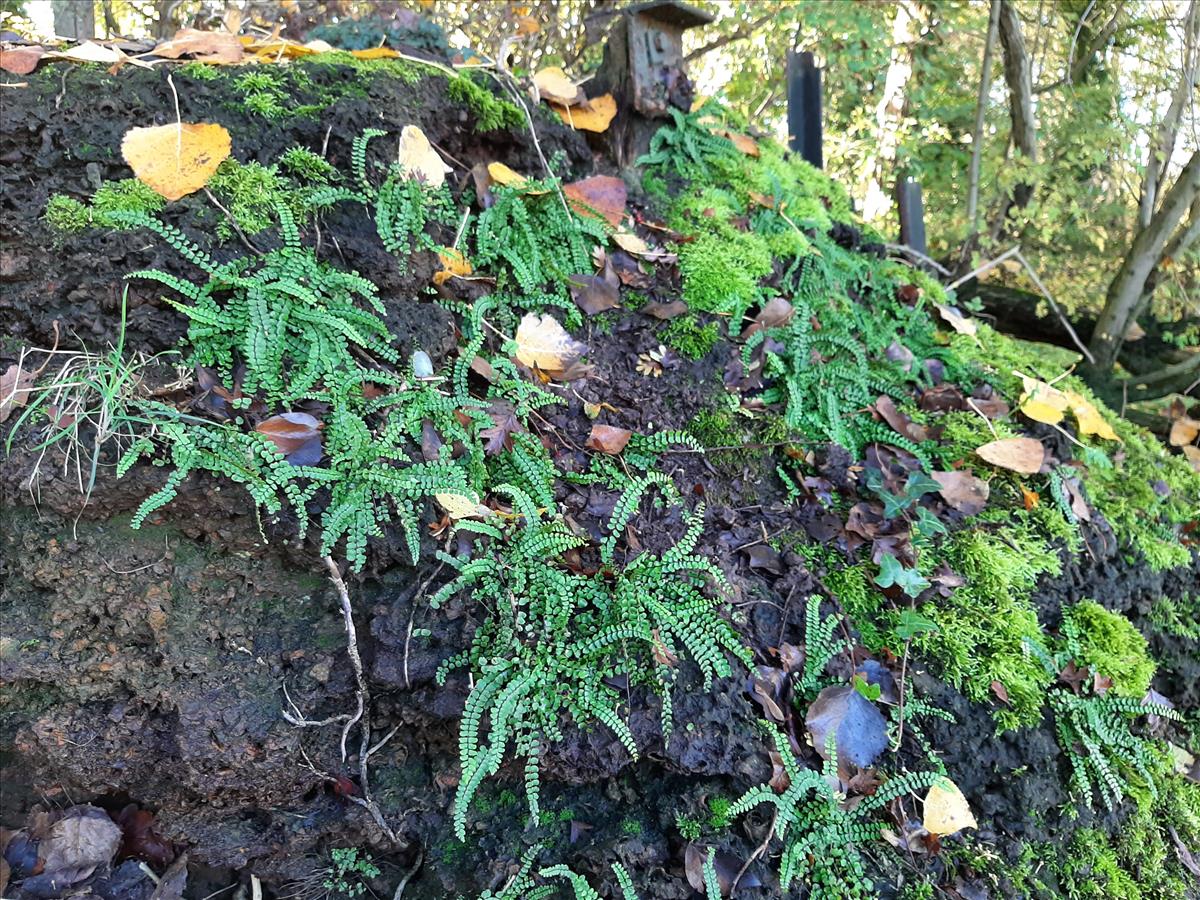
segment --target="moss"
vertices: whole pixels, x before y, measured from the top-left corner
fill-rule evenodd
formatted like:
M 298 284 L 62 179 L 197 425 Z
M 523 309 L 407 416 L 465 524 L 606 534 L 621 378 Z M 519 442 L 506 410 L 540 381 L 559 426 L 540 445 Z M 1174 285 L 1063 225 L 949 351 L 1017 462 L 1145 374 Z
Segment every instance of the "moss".
M 758 298 L 758 280 L 770 273 L 772 266 L 771 256 L 761 237 L 748 233 L 739 233 L 735 236 L 721 235 L 719 231 L 697 234 L 695 240 L 679 247 L 679 266 L 683 279 L 683 298 L 691 309 L 731 315 L 731 326 L 740 325 L 740 319 Z M 732 326 L 731 332 L 741 329 Z
M 280 157 L 278 164 L 281 169 L 297 179 L 310 183 L 323 184 L 336 179 L 338 174 L 336 168 L 320 155 L 304 147 L 297 146 L 287 149 Z
M 345 51 L 334 51 L 314 55 L 305 59 L 302 65 L 314 67 L 326 66 L 347 67 L 353 69 L 360 78 L 382 74 L 397 78 L 407 84 L 414 85 L 424 77 L 445 77 L 443 73 L 436 67 L 400 59 L 360 59 Z
M 1184 897 L 1195 884 L 1194 878 L 1182 864 L 1176 850 L 1176 835 L 1183 846 L 1193 848 L 1200 846 L 1200 786 L 1168 772 L 1165 768 L 1157 779 L 1157 797 L 1137 807 L 1116 837 L 1116 850 L 1126 870 L 1137 873 L 1137 879 L 1146 897 Z
M 1176 600 L 1165 596 L 1160 598 L 1152 604 L 1149 616 L 1152 622 L 1162 631 L 1175 636 L 1200 642 L 1200 593 L 1186 595 Z
M 1108 610 L 1093 601 L 1084 600 L 1064 611 L 1064 631 L 1072 644 L 1077 643 L 1076 662 L 1112 680 L 1112 690 L 1122 696 L 1141 698 L 1147 693 L 1156 668 L 1155 663 L 1149 658 L 1147 641 L 1133 624 L 1121 614 Z
M 670 321 L 660 333 L 660 338 L 666 345 L 690 360 L 697 361 L 708 355 L 719 339 L 719 331 L 716 323 L 710 322 L 702 324 L 695 314 L 687 314 Z
M 1026 518 L 1005 510 L 1006 518 L 1017 518 L 1017 524 L 1002 526 L 992 533 L 981 529 L 955 533 L 945 544 L 942 560 L 967 580 L 951 597 L 924 604 L 919 612 L 936 623 L 938 631 L 919 635 L 914 644 L 926 660 L 939 664 L 946 679 L 976 703 L 996 704 L 992 683 L 997 680 L 1007 691 L 1009 705 L 993 713 L 1001 729 L 1037 724 L 1051 677 L 1032 648 L 1046 648 L 1046 639 L 1029 596 L 1041 574 L 1059 572 L 1059 558 L 1029 524 Z
M 115 212 L 137 212 L 152 214 L 162 210 L 166 200 L 138 179 L 124 179 L 119 181 L 103 182 L 88 205 L 62 194 L 55 194 L 49 199 L 43 218 L 49 227 L 61 234 L 74 234 L 92 227 L 119 229 L 123 227 L 112 220 L 111 214 Z
M 869 584 L 869 576 L 862 564 L 828 572 L 825 578 L 826 583 L 840 603 L 852 626 L 858 630 L 862 644 L 873 652 L 879 650 L 887 643 L 888 635 L 880 625 L 878 619 L 884 596 Z
M 709 827 L 715 830 L 723 830 L 729 826 L 729 812 L 733 802 L 727 797 L 717 795 L 709 798 L 707 803 L 710 813 L 708 821 Z
M 1094 829 L 1080 829 L 1073 837 L 1063 861 L 1061 886 L 1065 897 L 1075 900 L 1138 900 L 1145 896 L 1137 879 L 1122 867 L 1117 853 L 1104 832 Z
M 281 205 L 288 207 L 300 222 L 308 210 L 302 198 L 279 173 L 276 165 L 264 166 L 256 162 L 241 163 L 230 158 L 221 164 L 208 186 L 226 208 L 240 229 L 248 235 L 255 235 L 273 226 L 275 222 L 276 208 Z M 233 228 L 223 217 L 217 224 L 217 235 L 224 240 L 232 236 Z
M 219 66 L 194 61 L 190 61 L 176 68 L 175 73 L 194 80 L 207 81 L 213 81 L 218 80 L 223 76 Z
M 525 126 L 525 117 L 523 112 L 511 102 L 495 96 L 491 91 L 477 83 L 467 74 L 463 74 L 448 80 L 447 93 L 452 100 L 466 105 L 474 115 L 474 131 L 484 132 L 507 128 L 516 129 Z

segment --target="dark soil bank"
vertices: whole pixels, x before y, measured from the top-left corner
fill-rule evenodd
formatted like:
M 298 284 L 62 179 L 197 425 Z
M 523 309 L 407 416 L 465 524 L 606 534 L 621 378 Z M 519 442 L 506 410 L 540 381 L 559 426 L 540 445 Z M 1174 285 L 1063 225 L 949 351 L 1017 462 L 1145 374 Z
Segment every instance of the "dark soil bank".
M 237 487 L 193 476 L 175 501 L 138 531 L 128 527 L 133 508 L 162 483 L 161 470 L 146 465 L 117 481 L 108 458 L 85 505 L 76 472 L 20 434 L 0 468 L 3 633 L 0 637 L 2 824 L 18 827 L 31 811 L 91 803 L 116 812 L 133 804 L 153 813 L 156 833 L 191 860 L 195 897 L 254 873 L 275 893 L 326 863 L 329 847 L 369 847 L 384 870 L 377 885 L 389 891 L 411 869 L 404 898 L 468 896 L 505 882 L 525 846 L 538 841 L 578 872 L 607 880 L 611 861 L 624 862 L 647 898 L 692 898 L 676 816 L 708 817 L 712 798 L 733 798 L 772 775 L 760 713 L 738 677 L 703 691 L 685 664 L 675 699 L 676 731 L 665 746 L 658 729 L 658 700 L 634 698 L 631 725 L 643 753 L 635 763 L 607 730 L 571 731 L 543 759 L 542 821 L 528 821 L 519 762 L 485 784 L 471 813 L 465 845 L 453 837 L 449 810 L 458 776 L 457 729 L 468 686 L 464 677 L 435 685 L 438 663 L 461 650 L 477 623 L 457 600 L 432 611 L 422 598 L 446 580 L 431 551 L 417 570 L 408 565 L 398 533 L 373 543 L 366 576 L 349 580 L 379 736 L 396 732 L 371 758 L 372 790 L 404 847 L 396 849 L 359 805 L 358 761 L 339 752 L 340 722 L 308 729 L 288 724 L 284 712 L 318 721 L 353 711 L 355 692 L 338 600 L 312 543 L 298 543 L 287 523 L 261 522 Z M 24 346 L 103 347 L 116 339 L 124 274 L 149 267 L 190 276 L 173 251 L 139 233 L 90 231 L 65 240 L 40 221 L 52 193 L 89 197 L 100 181 L 129 177 L 118 148 L 126 128 L 175 120 L 166 70 L 125 69 L 114 78 L 93 67 L 47 66 L 4 95 L 0 121 L 0 314 L 5 324 L 0 369 Z M 518 171 L 536 172 L 540 164 L 527 133 L 473 131 L 471 111 L 449 99 L 440 76 L 415 80 L 324 65 L 311 67 L 310 82 L 335 97 L 317 116 L 270 119 L 248 112 L 230 81 L 173 76 L 184 121 L 218 121 L 230 129 L 236 158 L 270 163 L 292 145 L 318 150 L 344 170 L 353 137 L 370 126 L 394 133 L 414 122 L 461 167 L 501 160 Z M 782 643 L 802 644 L 805 597 L 819 586 L 800 555 L 785 552 L 765 564 L 744 549 L 768 534 L 811 529 L 813 523 L 784 500 L 771 460 L 750 452 L 727 457 L 669 456 L 676 484 L 707 499 L 705 531 L 697 550 L 728 572 L 740 629 L 761 663 Z M 990 711 L 919 671 L 918 691 L 958 717 L 956 725 L 935 720 L 929 736 L 980 821 L 972 841 L 1013 862 L 1027 840 L 1066 843 L 1081 826 L 1115 827 L 1121 816 L 1062 815 L 1068 770 L 1050 723 L 997 737 Z M 587 331 L 595 373 L 546 416 L 561 440 L 558 465 L 581 470 L 590 422 L 583 402 L 606 402 L 621 410 L 609 423 L 638 432 L 683 428 L 723 391 L 724 343 L 701 362 L 680 361 L 652 383 L 634 373 L 637 355 L 657 348 L 661 322 L 619 309 L 607 328 Z M 370 219 L 339 212 L 324 221 L 326 251 L 379 284 L 390 326 L 404 350 L 425 349 L 438 361 L 457 345 L 453 319 L 423 295 L 437 260 L 420 253 L 403 275 L 379 245 Z M 1153 601 L 1197 590 L 1200 568 L 1160 574 L 1114 550 L 1069 560 L 1063 575 L 1040 585 L 1037 602 L 1045 625 L 1057 625 L 1062 606 L 1088 596 L 1143 623 Z M 130 285 L 127 348 L 152 355 L 175 346 L 186 325 L 148 283 Z M 869 860 L 887 894 L 922 872 L 934 873 L 965 897 L 986 896 L 970 864 L 899 853 L 880 843 Z M 1156 632 L 1151 645 L 1162 664 L 1156 687 L 1187 711 L 1200 705 L 1200 664 L 1190 643 Z M 543 149 L 580 177 L 597 165 L 581 137 L 547 120 L 540 125 Z M 596 535 L 617 498 L 595 488 L 560 486 L 560 506 Z M 753 815 L 707 835 L 711 843 L 746 859 L 766 836 L 766 821 Z M 212 235 L 197 225 L 203 194 L 171 206 L 166 216 L 207 246 Z M 738 896 L 779 897 L 775 866 L 755 862 Z M 648 512 L 635 524 L 648 543 L 680 530 L 679 517 Z M 146 888 L 92 887 L 99 897 L 149 896 Z M 677 286 L 665 280 L 645 287 L 650 299 L 670 299 Z

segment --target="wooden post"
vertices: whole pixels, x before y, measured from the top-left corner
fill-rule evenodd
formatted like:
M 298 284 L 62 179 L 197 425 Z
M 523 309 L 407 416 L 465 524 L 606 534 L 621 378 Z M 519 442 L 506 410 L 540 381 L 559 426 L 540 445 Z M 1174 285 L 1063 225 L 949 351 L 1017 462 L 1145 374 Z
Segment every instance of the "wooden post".
M 895 200 L 899 211 L 900 227 L 900 243 L 922 254 L 927 255 L 925 224 L 923 218 L 923 204 L 921 186 L 916 180 L 903 176 L 896 179 L 895 188 Z
M 789 147 L 816 168 L 823 168 L 822 131 L 822 102 L 821 73 L 812 52 L 798 52 L 793 50 L 788 52 L 787 63 Z

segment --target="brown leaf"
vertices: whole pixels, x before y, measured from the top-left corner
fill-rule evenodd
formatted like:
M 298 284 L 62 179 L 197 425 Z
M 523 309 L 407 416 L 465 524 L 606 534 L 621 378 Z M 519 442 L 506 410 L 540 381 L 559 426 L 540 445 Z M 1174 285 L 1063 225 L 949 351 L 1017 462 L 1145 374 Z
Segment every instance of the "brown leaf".
M 231 153 L 231 137 L 222 125 L 184 123 L 144 128 L 133 128 L 126 132 L 122 141 L 122 155 L 139 179 L 168 200 L 177 200 L 204 187 L 220 165 Z
M 1066 666 L 1058 675 L 1058 679 L 1065 684 L 1069 686 L 1074 693 L 1080 694 L 1082 685 L 1089 680 L 1089 671 L 1087 667 L 1078 667 L 1075 662 L 1071 661 Z
M 652 656 L 657 664 L 673 668 L 678 665 L 678 657 L 665 644 L 662 640 L 658 628 L 652 629 Z
M 793 317 L 794 309 L 791 303 L 782 297 L 774 297 L 762 308 L 750 326 L 746 327 L 742 337 L 746 338 L 758 331 L 783 326 Z
M 881 394 L 873 405 L 874 409 L 893 430 L 912 441 L 919 443 L 931 439 L 930 430 L 923 425 L 916 423 L 908 416 L 897 408 L 891 397 Z
M 563 186 L 563 191 L 573 209 L 581 215 L 599 216 L 607 221 L 614 229 L 618 226 L 625 214 L 627 198 L 627 190 L 623 180 L 614 176 L 597 175 Z
M 993 680 L 990 685 L 991 691 L 1002 703 L 1009 704 L 1009 696 L 1006 688 L 1004 684 L 998 680 Z
M 783 573 L 783 563 L 782 556 L 770 545 L 763 543 L 759 543 L 744 549 L 750 568 L 768 571 L 778 575 Z
M 315 465 L 321 458 L 322 452 L 320 431 L 324 425 L 310 414 L 299 412 L 286 412 L 270 418 L 260 423 L 255 430 L 267 437 L 291 465 Z
M 932 472 L 932 478 L 941 485 L 939 493 L 951 507 L 967 515 L 975 515 L 984 508 L 988 500 L 990 488 L 987 482 L 963 471 Z
M 967 403 L 962 393 L 955 385 L 943 384 L 924 390 L 918 400 L 918 406 L 921 410 L 929 412 L 945 412 L 967 410 Z
M 690 885 L 701 894 L 705 893 L 703 869 L 705 862 L 712 851 L 690 842 L 685 849 L 685 874 Z M 733 881 L 742 867 L 743 861 L 734 855 L 721 851 L 715 851 L 713 865 L 722 897 L 728 897 L 733 885 Z M 737 886 L 749 889 L 760 885 L 758 878 L 748 871 Z
M 488 428 L 481 430 L 480 437 L 485 439 L 485 455 L 495 455 L 504 450 L 510 450 L 512 446 L 512 434 L 521 433 L 525 430 L 516 416 L 512 404 L 506 401 L 493 401 L 490 406 L 488 412 L 494 424 Z
M 598 313 L 619 306 L 619 288 L 601 276 L 585 274 L 568 275 L 568 281 L 573 299 L 580 308 L 591 317 Z
M 998 398 L 984 399 L 973 399 L 969 400 L 969 404 L 988 419 L 999 419 L 1003 418 L 1009 414 L 1010 410 L 1009 406 L 1006 401 Z
M 6 421 L 14 408 L 24 407 L 28 401 L 28 396 L 32 389 L 36 373 L 32 370 L 24 371 L 18 363 L 13 363 L 0 377 L 0 423 Z
M 164 872 L 151 895 L 150 900 L 182 900 L 187 881 L 188 873 L 187 865 L 189 857 L 184 853 Z
M 1182 446 L 1194 443 L 1200 432 L 1200 421 L 1184 415 L 1172 421 L 1169 437 L 1169 443 L 1173 446 Z
M 516 336 L 516 355 L 518 360 L 525 365 L 539 370 L 551 377 L 563 377 L 587 350 L 586 346 L 569 335 L 551 314 L 526 314 L 519 324 Z
M 1030 511 L 1036 508 L 1040 502 L 1040 495 L 1036 492 L 1022 487 L 1023 504 L 1026 511 Z
M 652 301 L 644 305 L 639 311 L 644 314 L 663 320 L 668 320 L 687 312 L 688 308 L 685 302 L 681 300 L 674 300 L 669 302 Z
M 179 30 L 171 40 L 160 43 L 153 48 L 152 55 L 175 60 L 186 54 L 199 61 L 226 64 L 236 64 L 242 62 L 244 49 L 240 39 L 236 34 L 202 31 L 189 28 L 184 28 Z
M 976 453 L 987 462 L 995 466 L 1028 475 L 1036 474 L 1043 465 L 1045 450 L 1042 444 L 1036 439 L 1024 437 L 1015 437 L 990 442 L 976 449 Z
M 1193 445 L 1186 445 L 1180 448 L 1182 452 L 1187 458 L 1195 471 L 1200 472 L 1200 448 Z
M 34 45 L 11 48 L 0 48 L 0 68 L 16 75 L 24 75 L 33 72 L 41 58 L 46 52 L 43 47 Z
M 118 859 L 134 858 L 143 860 L 158 868 L 162 868 L 170 864 L 175 857 L 174 847 L 155 830 L 155 815 L 147 809 L 141 809 L 135 804 L 127 804 L 117 816 L 116 821 L 122 832 L 122 839 L 118 853 Z
M 591 432 L 585 444 L 585 448 L 599 451 L 614 456 L 621 453 L 632 436 L 632 431 L 620 428 L 597 423 L 592 426 Z
M 74 881 L 84 880 L 95 867 L 107 864 L 114 856 L 121 842 L 121 830 L 102 809 L 92 806 L 78 806 L 67 810 L 65 816 L 53 825 L 47 838 L 39 847 L 39 857 L 44 861 L 44 873 L 51 875 L 55 873 L 70 873 Z

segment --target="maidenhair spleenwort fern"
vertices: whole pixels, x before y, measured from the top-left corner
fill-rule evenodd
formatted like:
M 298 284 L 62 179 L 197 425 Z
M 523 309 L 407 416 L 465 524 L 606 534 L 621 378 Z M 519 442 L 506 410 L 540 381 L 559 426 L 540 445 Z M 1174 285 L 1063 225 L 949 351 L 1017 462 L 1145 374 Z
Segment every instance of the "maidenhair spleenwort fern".
M 831 784 L 838 784 L 836 748 L 831 745 L 828 759 L 822 771 L 799 767 L 786 738 L 776 729 L 772 738 L 788 779 L 788 787 L 780 794 L 767 784 L 751 788 L 730 808 L 729 815 L 733 818 L 765 803 L 775 808 L 775 833 L 784 845 L 780 871 L 780 885 L 785 892 L 797 878 L 809 886 L 812 900 L 840 900 L 874 895 L 874 885 L 866 875 L 863 862 L 856 845 L 879 840 L 885 822 L 871 820 L 871 816 L 905 794 L 930 787 L 945 776 L 935 772 L 912 772 L 890 778 L 872 794 L 848 809 Z
M 601 896 L 583 877 L 564 865 L 560 864 L 542 868 L 535 873 L 534 866 L 542 848 L 538 845 L 532 847 L 523 854 L 519 869 L 498 893 L 487 889 L 477 900 L 548 900 L 553 897 L 561 896 L 557 885 L 545 883 L 557 881 L 565 884 L 571 889 L 573 900 L 601 900 Z M 631 878 L 625 868 L 618 862 L 613 862 L 611 866 L 621 892 L 622 900 L 638 900 Z
M 459 752 L 462 772 L 455 800 L 454 825 L 459 838 L 464 837 L 468 806 L 484 779 L 497 772 L 511 743 L 525 761 L 525 783 L 532 818 L 538 815 L 540 754 L 548 743 L 561 740 L 564 717 L 584 726 L 596 721 L 609 729 L 635 759 L 639 750 L 620 710 L 626 694 L 613 686 L 613 679 L 626 674 L 632 685 L 644 685 L 663 696 L 664 732 L 670 731 L 669 690 L 675 675 L 670 663 L 685 650 L 699 666 L 706 683 L 731 673 L 727 652 L 749 664 L 750 659 L 732 627 L 720 617 L 706 584 L 724 582 L 720 570 L 692 552 L 699 533 L 700 511 L 693 518 L 684 537 L 663 556 L 645 552 L 623 568 L 612 568 L 612 546 L 606 543 L 601 555 L 605 568 L 591 574 L 562 565 L 561 554 L 587 543 L 572 533 L 562 518 L 522 487 L 503 485 L 493 491 L 512 500 L 512 518 L 459 523 L 458 529 L 476 533 L 481 539 L 470 559 L 439 555 L 458 574 L 429 601 L 435 606 L 464 591 L 488 608 L 488 616 L 476 632 L 470 649 L 445 661 L 437 674 L 440 682 L 454 669 L 469 667 L 474 685 L 466 703 L 460 728 Z M 610 527 L 620 532 L 645 488 L 644 484 L 614 512 Z

